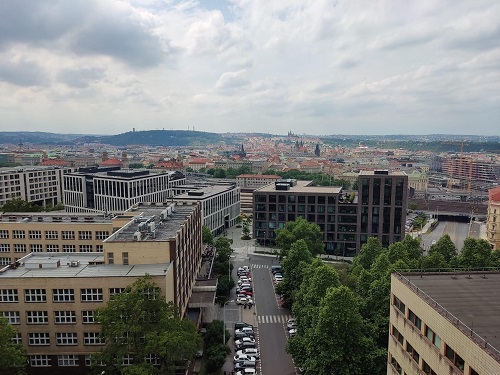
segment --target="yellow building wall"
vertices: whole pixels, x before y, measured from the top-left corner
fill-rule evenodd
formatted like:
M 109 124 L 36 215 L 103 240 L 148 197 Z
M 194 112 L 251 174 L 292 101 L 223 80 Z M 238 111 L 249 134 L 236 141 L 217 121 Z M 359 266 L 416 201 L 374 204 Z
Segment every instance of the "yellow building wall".
M 171 262 L 170 255 L 170 242 L 164 241 L 128 241 L 124 242 L 114 241 L 106 242 L 104 247 L 105 257 L 105 262 L 108 263 L 108 253 L 113 253 L 114 263 L 117 264 L 123 264 L 123 253 L 127 251 L 128 255 L 129 264 L 146 264 L 169 263 Z

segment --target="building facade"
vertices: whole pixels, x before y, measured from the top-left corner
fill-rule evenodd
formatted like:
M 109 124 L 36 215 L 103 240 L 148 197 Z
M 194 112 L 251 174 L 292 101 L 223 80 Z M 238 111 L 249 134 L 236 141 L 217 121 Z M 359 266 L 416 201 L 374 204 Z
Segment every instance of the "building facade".
M 25 167 L 0 168 L 0 206 L 15 198 L 17 198 L 42 206 L 50 205 L 54 206 L 59 203 L 62 203 L 63 189 L 63 177 L 67 174 L 72 172 L 75 168 L 63 167 L 46 167 L 29 166 Z
M 404 172 L 368 171 L 358 174 L 358 191 L 343 191 L 341 187 L 324 187 L 312 186 L 312 181 L 281 180 L 254 191 L 254 210 L 253 233 L 255 239 L 262 245 L 273 244 L 276 236 L 275 229 L 284 228 L 287 221 L 293 221 L 299 216 L 311 223 L 316 223 L 324 234 L 325 250 L 327 254 L 346 256 L 354 256 L 369 237 L 377 237 L 385 247 L 404 238 L 406 217 L 408 177 Z
M 387 375 L 418 375 L 422 374 L 441 375 L 467 375 L 500 374 L 500 339 L 495 333 L 499 328 L 498 317 L 494 312 L 500 307 L 500 272 L 468 272 L 466 273 L 431 273 L 427 274 L 413 273 L 393 273 L 391 277 L 391 299 Z
M 126 211 L 135 204 L 142 202 L 164 202 L 173 197 L 173 188 L 186 182 L 183 174 L 179 172 L 157 172 L 149 170 L 122 170 L 116 167 L 104 168 L 80 168 L 78 172 L 64 175 L 64 203 L 66 212 L 111 212 L 116 213 Z
M 202 224 L 209 228 L 214 236 L 222 233 L 229 228 L 235 225 L 236 219 L 241 214 L 240 199 L 240 188 L 232 184 L 230 185 L 213 185 L 202 187 L 192 187 L 185 193 L 177 195 L 173 200 L 175 202 L 199 202 L 201 205 Z
M 95 310 L 104 306 L 114 294 L 120 293 L 137 279 L 148 274 L 159 288 L 167 301 L 173 301 L 182 315 L 186 314 L 201 262 L 202 249 L 201 230 L 201 212 L 199 204 L 190 202 L 185 204 L 147 204 L 134 206 L 130 211 L 113 217 L 114 232 L 101 242 L 104 248 L 103 252 L 39 252 L 31 253 L 0 270 L 0 311 L 19 332 L 15 340 L 26 348 L 29 361 L 28 372 L 32 374 L 78 374 L 88 373 L 92 354 L 98 352 L 103 343 L 99 336 L 100 328 L 95 319 Z M 82 229 L 94 224 L 80 223 Z M 31 223 L 18 223 L 19 226 L 29 227 Z M 214 306 L 213 299 L 204 305 Z M 53 224 L 64 226 L 64 222 Z
M 273 183 L 282 177 L 275 175 L 244 174 L 236 177 L 236 182 L 237 186 L 241 189 L 240 195 L 241 199 L 241 212 L 252 217 L 253 213 L 253 191 L 258 188 Z
M 489 190 L 489 199 L 487 215 L 487 221 L 486 225 L 487 239 L 491 245 L 494 250 L 500 250 L 500 187 L 498 187 L 493 189 Z

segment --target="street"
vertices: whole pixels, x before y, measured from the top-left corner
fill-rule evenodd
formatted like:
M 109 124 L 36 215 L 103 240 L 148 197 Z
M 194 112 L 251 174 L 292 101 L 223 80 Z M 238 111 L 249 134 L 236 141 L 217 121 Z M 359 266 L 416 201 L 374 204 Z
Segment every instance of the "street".
M 469 226 L 470 228 L 470 236 L 474 238 L 480 238 L 480 232 L 481 224 L 474 222 L 470 226 L 470 223 L 464 223 L 452 221 L 445 221 L 441 220 L 435 229 L 431 233 L 422 233 L 422 247 L 426 250 L 428 250 L 433 241 L 438 241 L 444 234 L 448 234 L 459 252 L 461 251 L 464 241 L 469 235 Z

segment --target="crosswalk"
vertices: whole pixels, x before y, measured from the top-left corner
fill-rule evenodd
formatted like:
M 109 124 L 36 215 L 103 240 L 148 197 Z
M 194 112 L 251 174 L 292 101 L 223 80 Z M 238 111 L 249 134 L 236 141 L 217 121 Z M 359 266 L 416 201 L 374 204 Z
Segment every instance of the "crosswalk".
M 260 324 L 272 323 L 277 324 L 285 324 L 288 320 L 292 318 L 292 316 L 290 315 L 263 315 L 261 316 L 257 316 L 258 322 Z
M 270 266 L 266 265 L 258 264 L 253 264 L 252 263 L 251 268 L 256 269 L 261 268 L 270 269 Z

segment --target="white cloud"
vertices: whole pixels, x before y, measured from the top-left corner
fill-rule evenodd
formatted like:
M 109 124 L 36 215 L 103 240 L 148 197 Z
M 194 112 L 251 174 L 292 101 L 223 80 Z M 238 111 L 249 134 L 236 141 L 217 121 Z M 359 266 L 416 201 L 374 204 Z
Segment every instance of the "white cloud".
M 185 129 L 188 123 L 200 130 L 219 132 L 248 130 L 284 133 L 289 130 L 319 134 L 340 133 L 443 133 L 475 130 L 478 134 L 496 134 L 500 86 L 500 4 L 494 0 L 421 2 L 322 0 L 134 0 L 127 1 L 111 0 L 0 2 L 0 115 L 4 129 L 35 130 L 115 134 L 133 128 L 155 129 L 159 127 Z

